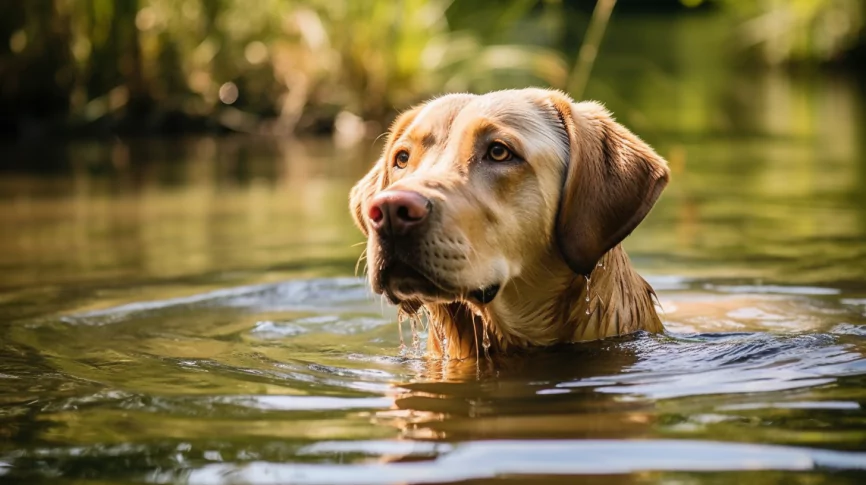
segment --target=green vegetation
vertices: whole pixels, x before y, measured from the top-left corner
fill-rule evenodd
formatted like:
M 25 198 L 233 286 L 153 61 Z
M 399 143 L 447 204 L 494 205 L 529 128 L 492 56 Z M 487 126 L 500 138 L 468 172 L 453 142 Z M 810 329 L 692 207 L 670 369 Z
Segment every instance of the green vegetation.
M 167 132 L 221 129 L 250 132 L 329 131 L 335 123 L 349 131 L 378 131 L 394 112 L 425 98 L 445 91 L 478 91 L 534 84 L 583 91 L 595 49 L 578 50 L 585 36 L 600 42 L 606 17 L 595 32 L 588 28 L 594 1 L 518 0 L 513 2 L 430 0 L 371 1 L 335 0 L 186 0 L 27 0 L 0 5 L 0 111 L 0 132 L 55 131 L 78 127 L 90 132 Z M 635 1 L 599 2 L 615 8 L 613 23 L 619 15 L 713 15 L 736 19 L 738 29 L 731 47 L 736 53 L 749 52 L 764 66 L 793 62 L 818 63 L 843 60 L 863 47 L 863 6 L 859 0 L 796 0 L 790 1 L 702 0 Z
M 789 63 L 814 63 L 844 61 L 852 52 L 863 49 L 866 39 L 863 34 L 866 9 L 862 0 L 720 0 L 721 4 L 726 7 L 743 22 L 740 28 L 740 48 L 753 49 L 762 63 L 770 65 Z

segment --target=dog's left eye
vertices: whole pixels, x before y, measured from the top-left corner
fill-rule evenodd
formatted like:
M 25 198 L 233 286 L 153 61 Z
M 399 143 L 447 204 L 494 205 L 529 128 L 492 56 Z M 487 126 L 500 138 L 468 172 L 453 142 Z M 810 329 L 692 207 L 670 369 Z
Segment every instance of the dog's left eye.
M 394 164 L 397 168 L 402 169 L 406 167 L 408 163 L 410 157 L 409 153 L 405 150 L 400 150 L 396 155 Z
M 512 152 L 504 144 L 497 142 L 490 144 L 487 153 L 487 157 L 494 161 L 501 162 L 510 160 L 513 156 Z

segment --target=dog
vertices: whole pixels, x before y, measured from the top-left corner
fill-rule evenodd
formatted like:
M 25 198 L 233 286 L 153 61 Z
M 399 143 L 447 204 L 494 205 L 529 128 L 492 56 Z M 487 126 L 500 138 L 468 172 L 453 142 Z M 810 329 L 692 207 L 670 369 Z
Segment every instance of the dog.
M 366 257 L 371 287 L 406 314 L 426 313 L 429 327 L 427 355 L 451 359 L 478 357 L 481 351 L 505 354 L 515 350 L 606 338 L 640 331 L 663 332 L 663 326 L 655 308 L 653 288 L 637 274 L 620 244 L 648 214 L 670 179 L 667 163 L 652 148 L 620 124 L 597 101 L 576 102 L 562 92 L 531 88 L 491 92 L 483 95 L 449 93 L 403 112 L 390 127 L 382 156 L 350 192 L 350 209 L 356 224 L 367 238 Z

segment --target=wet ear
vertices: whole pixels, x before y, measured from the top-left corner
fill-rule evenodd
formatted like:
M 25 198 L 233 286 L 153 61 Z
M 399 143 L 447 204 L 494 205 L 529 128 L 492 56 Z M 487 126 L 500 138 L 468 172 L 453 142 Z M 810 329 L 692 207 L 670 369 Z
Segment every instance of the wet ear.
M 351 189 L 349 197 L 349 206 L 356 226 L 367 236 L 369 232 L 367 225 L 367 219 L 364 215 L 364 210 L 368 201 L 382 188 L 382 174 L 383 160 L 380 158 L 369 172 Z
M 669 170 L 665 161 L 648 145 L 624 127 L 616 122 L 605 108 L 596 102 L 574 103 L 564 95 L 555 95 L 552 101 L 567 131 L 569 140 L 569 159 L 558 211 L 556 227 L 557 243 L 569 267 L 578 274 L 589 275 L 601 257 L 628 236 L 647 215 L 669 180 Z

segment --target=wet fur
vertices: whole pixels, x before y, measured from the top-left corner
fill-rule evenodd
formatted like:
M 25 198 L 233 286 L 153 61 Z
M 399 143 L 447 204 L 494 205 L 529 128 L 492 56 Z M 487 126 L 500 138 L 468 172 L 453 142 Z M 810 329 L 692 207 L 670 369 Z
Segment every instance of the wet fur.
M 405 312 L 416 312 L 423 306 L 429 317 L 428 351 L 435 356 L 466 358 L 480 354 L 487 333 L 490 352 L 501 353 L 517 349 L 596 339 L 642 331 L 662 332 L 651 287 L 634 271 L 620 243 L 647 214 L 669 179 L 666 163 L 650 147 L 613 120 L 603 106 L 592 102 L 576 103 L 560 92 L 529 89 L 497 92 L 481 96 L 462 94 L 448 95 L 407 111 L 393 123 L 381 160 L 350 192 L 350 206 L 357 225 L 369 237 L 367 255 L 373 291 L 385 294 Z M 412 252 L 411 261 L 443 289 L 415 296 L 410 288 L 393 288 L 379 280 L 384 263 L 382 249 L 364 216 L 369 199 L 384 189 L 414 190 L 433 200 L 437 210 Z M 492 140 L 505 140 L 526 162 L 493 166 L 478 160 Z M 502 289 L 492 302 L 483 306 L 466 298 L 466 292 L 501 279 Z M 403 149 L 412 151 L 407 169 L 392 169 L 394 152 Z M 588 276 L 590 302 L 586 301 Z

